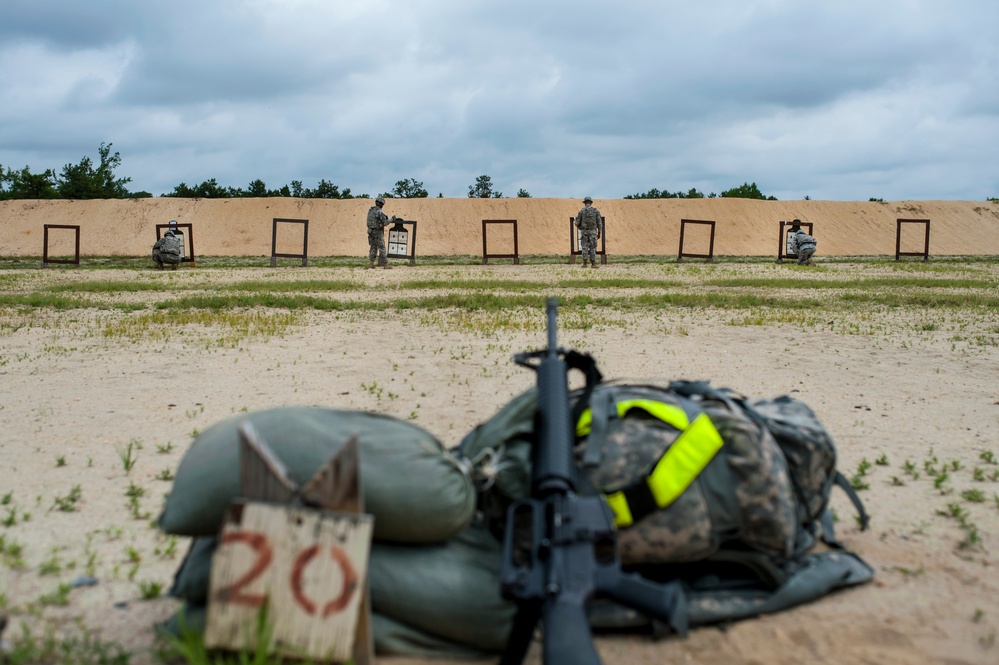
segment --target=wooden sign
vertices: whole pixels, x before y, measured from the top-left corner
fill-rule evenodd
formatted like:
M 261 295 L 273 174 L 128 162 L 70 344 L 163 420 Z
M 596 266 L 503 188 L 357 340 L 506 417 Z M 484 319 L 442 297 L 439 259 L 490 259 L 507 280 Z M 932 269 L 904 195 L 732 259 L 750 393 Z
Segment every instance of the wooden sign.
M 207 647 L 233 650 L 250 649 L 256 645 L 256 625 L 265 605 L 269 621 L 273 627 L 272 652 L 287 656 L 344 662 L 353 657 L 360 609 L 366 595 L 365 584 L 373 524 L 372 516 L 323 511 L 255 502 L 235 503 L 223 527 L 219 546 L 214 556 L 211 574 L 205 643 Z
M 233 502 L 223 525 L 219 546 L 213 557 L 205 637 L 207 647 L 234 650 L 253 650 L 262 642 L 256 634 L 262 613 L 266 612 L 271 652 L 292 657 L 370 665 L 373 661 L 373 637 L 366 575 L 374 518 L 364 514 L 357 435 L 351 436 L 301 488 L 290 476 L 286 467 L 248 421 L 240 424 L 240 480 L 244 499 Z

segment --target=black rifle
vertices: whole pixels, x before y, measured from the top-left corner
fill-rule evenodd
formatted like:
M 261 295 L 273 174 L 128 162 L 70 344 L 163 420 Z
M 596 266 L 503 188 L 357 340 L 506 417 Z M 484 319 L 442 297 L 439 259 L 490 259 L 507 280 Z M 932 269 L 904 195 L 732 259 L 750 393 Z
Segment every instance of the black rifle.
M 591 599 L 602 596 L 672 625 L 677 632 L 686 632 L 681 612 L 673 612 L 683 600 L 676 583 L 662 585 L 645 580 L 638 575 L 622 573 L 617 551 L 617 536 L 610 507 L 600 496 L 577 496 L 574 439 L 567 376 L 570 365 L 582 370 L 582 354 L 557 348 L 556 336 L 557 299 L 547 299 L 548 349 L 514 355 L 515 363 L 537 371 L 536 443 L 533 448 L 531 498 L 516 502 L 508 508 L 500 581 L 502 594 L 519 605 L 501 665 L 521 665 L 539 621 L 543 624 L 543 662 L 547 665 L 562 663 L 577 665 L 599 665 L 601 661 L 592 641 L 587 611 Z

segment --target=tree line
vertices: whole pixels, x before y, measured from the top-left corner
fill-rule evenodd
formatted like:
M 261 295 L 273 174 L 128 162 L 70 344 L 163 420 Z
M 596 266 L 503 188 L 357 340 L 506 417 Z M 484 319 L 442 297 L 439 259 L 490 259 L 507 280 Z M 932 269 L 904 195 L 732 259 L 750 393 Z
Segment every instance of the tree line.
M 127 189 L 130 177 L 116 177 L 115 173 L 122 161 L 119 152 L 111 153 L 112 143 L 100 143 L 98 165 L 85 155 L 78 164 L 66 164 L 58 175 L 52 168 L 39 173 L 33 173 L 28 166 L 18 170 L 0 167 L 0 200 L 27 199 L 103 199 L 146 198 L 154 196 L 146 191 L 131 192 Z M 322 178 L 315 188 L 305 187 L 300 179 L 278 188 L 268 188 L 263 180 L 257 179 L 250 182 L 246 188 L 221 185 L 213 178 L 194 185 L 182 182 L 162 197 L 193 198 L 229 198 L 288 197 L 318 199 L 339 199 L 372 198 L 367 194 L 358 194 Z M 778 200 L 763 194 L 754 181 L 725 191 L 718 195 L 711 193 L 706 195 L 693 187 L 686 192 L 651 189 L 646 192 L 627 195 L 623 199 L 696 198 L 745 198 L 767 200 Z M 429 194 L 424 183 L 413 178 L 407 178 L 396 182 L 392 190 L 378 194 L 385 198 L 427 198 Z M 503 193 L 494 189 L 491 176 L 481 174 L 468 189 L 468 198 L 504 198 Z M 522 187 L 515 195 L 519 198 L 531 198 L 531 194 Z

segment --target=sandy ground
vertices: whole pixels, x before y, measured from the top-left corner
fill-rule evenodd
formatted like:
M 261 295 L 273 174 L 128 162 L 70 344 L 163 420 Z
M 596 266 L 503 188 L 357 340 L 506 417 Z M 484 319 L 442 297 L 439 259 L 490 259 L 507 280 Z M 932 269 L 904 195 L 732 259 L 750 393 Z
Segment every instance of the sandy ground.
M 61 311 L 0 309 L 0 441 L 0 539 L 23 546 L 23 568 L 0 560 L 0 597 L 11 613 L 81 575 L 94 574 L 99 584 L 72 590 L 67 607 L 40 606 L 44 621 L 69 628 L 77 618 L 135 653 L 133 663 L 151 662 L 152 624 L 171 615 L 178 605 L 171 599 L 141 600 L 141 584 L 169 584 L 187 545 L 186 538 L 173 542 L 150 526 L 172 484 L 159 478 L 175 470 L 194 432 L 238 412 L 298 403 L 375 410 L 414 421 L 450 445 L 533 382 L 533 375 L 510 362 L 511 353 L 544 344 L 542 313 L 517 311 L 495 316 L 454 311 L 306 312 L 281 331 L 246 338 L 222 326 L 137 326 L 141 312 L 90 309 Z M 842 471 L 851 476 L 862 462 L 885 457 L 887 465 L 872 465 L 862 497 L 874 519 L 871 530 L 859 532 L 843 495 L 834 498 L 842 540 L 877 569 L 876 581 L 783 614 L 695 631 L 687 638 L 655 642 L 645 637 L 600 637 L 597 643 L 606 663 L 761 663 L 993 664 L 999 661 L 999 501 L 998 466 L 982 458 L 999 454 L 999 319 L 995 312 L 948 314 L 911 310 L 834 312 L 820 320 L 746 321 L 747 312 L 681 309 L 652 312 L 596 311 L 568 315 L 594 317 L 591 329 L 567 324 L 559 342 L 594 354 L 608 377 L 707 379 L 757 396 L 796 395 L 813 406 L 839 444 Z M 350 297 L 389 298 L 404 279 L 489 278 L 554 282 L 580 267 L 491 265 L 458 267 L 418 266 L 378 272 L 341 268 L 215 270 L 183 269 L 175 273 L 65 269 L 4 271 L 0 276 L 0 289 L 7 293 L 36 290 L 49 283 L 141 279 L 208 288 L 230 280 L 360 279 L 371 287 Z M 801 269 L 770 264 L 607 265 L 600 277 L 670 278 L 696 283 L 712 275 L 749 276 Z M 812 274 L 878 276 L 888 269 L 882 264 L 833 263 Z M 968 265 L 961 276 L 995 280 L 999 274 L 994 262 Z M 971 544 L 950 508 L 957 505 L 979 537 Z M 124 470 L 120 452 L 132 441 L 140 446 L 132 470 Z M 125 495 L 132 484 L 146 489 L 136 516 Z M 75 513 L 55 507 L 77 485 L 81 490 Z M 948 470 L 948 480 L 937 488 L 926 466 Z M 166 297 L 163 293 L 130 293 L 127 298 L 151 303 Z M 384 657 L 379 662 L 413 665 L 424 660 Z M 969 490 L 979 490 L 986 500 L 979 503 L 961 498 Z M 12 618 L 38 627 L 38 620 L 20 612 Z M 918 479 L 903 469 L 907 460 L 916 467 Z

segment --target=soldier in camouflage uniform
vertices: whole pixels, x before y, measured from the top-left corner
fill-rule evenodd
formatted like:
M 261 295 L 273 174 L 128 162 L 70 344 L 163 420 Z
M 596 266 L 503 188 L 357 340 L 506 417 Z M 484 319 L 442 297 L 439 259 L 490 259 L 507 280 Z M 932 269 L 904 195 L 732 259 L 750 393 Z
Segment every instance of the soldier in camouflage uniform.
M 593 269 L 597 268 L 596 257 L 596 245 L 601 233 L 602 217 L 598 209 L 592 206 L 592 199 L 588 196 L 583 199 L 584 205 L 575 218 L 575 225 L 579 230 L 580 247 L 584 268 L 589 260 Z
M 375 199 L 375 205 L 370 208 L 367 214 L 366 224 L 369 246 L 369 269 L 375 267 L 374 262 L 377 254 L 379 266 L 385 269 L 390 269 L 387 259 L 384 237 L 384 228 L 388 225 L 395 222 L 396 217 L 388 217 L 381 211 L 386 199 L 380 196 Z
M 172 270 L 176 270 L 184 255 L 184 244 L 183 235 L 171 229 L 169 229 L 165 232 L 164 236 L 157 240 L 152 249 L 152 257 L 161 271 L 164 267 L 164 263 L 171 263 Z
M 816 250 L 817 244 L 815 238 L 804 231 L 800 226 L 800 220 L 796 219 L 792 223 L 790 237 L 788 240 L 788 253 L 797 255 L 797 263 L 800 265 L 814 265 L 812 258 Z

